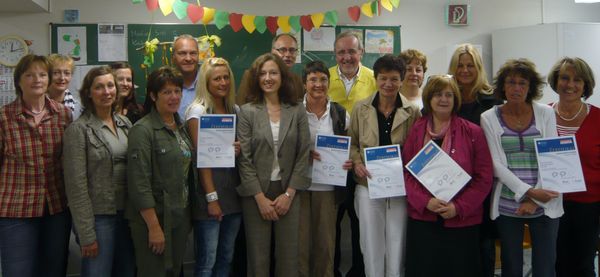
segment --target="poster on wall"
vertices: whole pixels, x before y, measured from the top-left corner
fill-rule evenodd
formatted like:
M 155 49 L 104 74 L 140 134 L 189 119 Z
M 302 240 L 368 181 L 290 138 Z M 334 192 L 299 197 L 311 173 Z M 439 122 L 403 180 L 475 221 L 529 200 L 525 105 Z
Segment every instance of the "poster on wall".
M 87 64 L 87 50 L 86 31 L 86 27 L 57 27 L 58 49 L 58 53 L 72 57 L 75 62 L 75 65 L 83 65 Z
M 322 27 L 318 29 L 314 28 L 309 32 L 305 30 L 303 35 L 304 39 L 303 44 L 304 42 L 303 49 L 306 51 L 334 51 L 335 31 L 335 27 Z
M 393 53 L 394 43 L 394 32 L 389 30 L 373 30 L 367 29 L 365 32 L 365 53 L 373 53 L 384 54 Z
M 123 61 L 127 60 L 126 53 L 127 53 L 126 42 L 126 36 L 127 30 L 126 25 L 122 24 L 98 24 L 98 60 L 107 62 L 116 61 Z
M 13 76 L 14 68 L 8 67 L 0 64 L 0 106 L 3 106 L 15 100 L 16 97 L 14 85 L 14 80 Z

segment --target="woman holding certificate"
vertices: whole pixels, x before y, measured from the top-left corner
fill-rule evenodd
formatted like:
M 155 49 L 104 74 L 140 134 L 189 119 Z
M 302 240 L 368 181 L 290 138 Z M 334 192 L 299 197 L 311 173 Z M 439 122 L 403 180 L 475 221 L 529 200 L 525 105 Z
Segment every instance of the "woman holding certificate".
M 259 56 L 253 63 L 250 70 L 250 81 L 247 89 L 249 102 L 242 106 L 239 113 L 238 128 L 238 136 L 241 146 L 241 154 L 239 160 L 239 170 L 242 183 L 236 188 L 242 199 L 242 208 L 247 242 L 248 276 L 269 276 L 271 256 L 271 238 L 274 234 L 275 276 L 298 276 L 298 238 L 300 203 L 296 196 L 297 190 L 305 190 L 311 183 L 305 176 L 309 159 L 310 137 L 305 108 L 299 104 L 290 74 L 283 60 L 275 55 L 270 53 Z
M 498 105 L 482 114 L 481 121 L 492 156 L 494 168 L 494 176 L 497 180 L 492 194 L 491 217 L 496 220 L 501 243 L 502 276 L 522 276 L 523 260 L 522 242 L 525 223 L 529 226 L 532 242 L 532 267 L 534 276 L 555 276 L 556 244 L 559 221 L 559 217 L 563 214 L 562 197 L 559 193 L 541 188 L 534 142 L 535 138 L 557 137 L 555 113 L 549 106 L 532 101 L 541 97 L 544 82 L 532 62 L 526 59 L 507 60 L 495 77 L 495 94 L 507 103 Z
M 145 111 L 149 112 L 133 126 L 129 133 L 128 156 L 128 199 L 126 203 L 126 215 L 129 220 L 134 246 L 138 276 L 179 276 L 188 235 L 191 228 L 191 203 L 194 199 L 190 196 L 197 185 L 197 181 L 193 145 L 185 128 L 177 112 L 182 98 L 183 77 L 180 73 L 169 67 L 161 67 L 150 74 L 148 78 Z
M 600 121 L 600 111 L 597 107 L 585 102 L 592 94 L 595 84 L 593 72 L 589 65 L 582 59 L 565 57 L 558 61 L 552 68 L 548 77 L 548 82 L 552 88 L 559 96 L 559 101 L 552 104 L 556 116 L 558 136 L 572 135 L 576 137 L 578 150 L 586 187 L 586 192 L 564 193 L 564 214 L 561 218 L 558 235 L 557 260 L 556 264 L 557 276 L 595 276 L 594 269 L 594 263 L 596 248 L 598 241 L 598 229 L 600 214 L 600 143 L 600 133 L 595 125 Z
M 367 276 L 400 276 L 404 270 L 404 255 L 406 211 L 406 197 L 400 196 L 371 199 L 370 196 L 367 178 L 377 178 L 366 169 L 364 152 L 365 148 L 397 144 L 402 146 L 405 142 L 408 131 L 420 116 L 420 111 L 399 93 L 405 73 L 405 64 L 400 58 L 389 55 L 385 55 L 377 60 L 373 66 L 378 91 L 371 96 L 357 103 L 353 110 L 349 132 L 351 139 L 351 151 L 350 156 L 353 161 L 355 178 L 358 183 L 355 194 L 355 204 L 360 223 L 360 245 L 364 256 L 365 272 Z
M 409 217 L 407 226 L 406 267 L 406 276 L 481 276 L 479 236 L 479 225 L 482 221 L 484 200 L 491 190 L 493 171 L 491 157 L 483 131 L 480 127 L 457 115 L 461 102 L 461 95 L 457 85 L 451 75 L 435 75 L 430 77 L 423 91 L 424 108 L 427 115 L 415 122 L 406 140 L 403 150 L 403 162 L 408 163 L 428 142 L 433 141 L 461 167 L 471 178 L 450 201 L 445 201 L 434 195 L 418 180 L 406 170 L 404 175 L 406 184 Z
M 335 239 L 335 230 L 337 206 L 342 200 L 346 192 L 345 187 L 323 184 L 313 180 L 309 188 L 298 193 L 301 201 L 300 214 L 300 239 L 299 243 L 300 251 L 299 257 L 300 276 L 314 276 L 333 277 L 333 270 Z M 311 149 L 313 149 L 317 135 L 334 135 L 345 136 L 350 119 L 345 109 L 337 103 L 329 101 L 327 94 L 329 85 L 329 70 L 322 61 L 313 61 L 306 64 L 303 71 L 303 81 L 306 93 L 303 101 L 306 108 L 310 132 Z M 308 169 L 308 177 L 312 176 L 312 167 L 315 160 L 321 160 L 321 155 L 316 150 L 311 150 L 311 163 Z M 348 170 L 352 168 L 352 161 L 347 159 L 343 165 L 343 169 Z M 342 166 L 341 162 L 338 166 Z
M 233 256 L 235 241 L 241 224 L 242 214 L 238 196 L 235 188 L 239 183 L 239 177 L 237 167 L 229 168 L 197 168 L 202 182 L 194 196 L 196 200 L 193 207 L 193 219 L 196 248 L 196 263 L 194 276 L 229 276 L 230 267 Z M 216 114 L 227 115 L 236 114 L 238 108 L 235 104 L 235 92 L 233 74 L 227 61 L 221 58 L 208 58 L 201 66 L 196 87 L 196 97 L 186 112 L 187 123 L 192 142 L 197 150 L 200 116 L 207 114 Z M 238 155 L 240 150 L 239 142 L 234 142 L 235 155 Z

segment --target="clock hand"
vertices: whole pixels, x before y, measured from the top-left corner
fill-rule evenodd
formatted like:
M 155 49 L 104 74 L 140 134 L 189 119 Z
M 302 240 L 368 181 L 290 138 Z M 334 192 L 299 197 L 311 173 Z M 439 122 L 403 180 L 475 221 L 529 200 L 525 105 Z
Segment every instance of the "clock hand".
M 12 49 L 12 45 L 11 48 L 11 52 L 22 51 L 25 49 L 23 47 L 15 49 Z
M 13 48 L 14 46 L 13 42 L 12 44 L 11 42 L 11 52 L 15 52 L 14 51 L 13 49 L 15 48 Z

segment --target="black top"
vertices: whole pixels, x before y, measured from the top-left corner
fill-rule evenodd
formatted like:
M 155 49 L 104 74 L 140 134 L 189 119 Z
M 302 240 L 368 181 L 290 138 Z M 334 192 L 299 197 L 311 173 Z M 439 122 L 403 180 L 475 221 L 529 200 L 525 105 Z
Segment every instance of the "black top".
M 480 124 L 480 118 L 481 114 L 495 105 L 501 104 L 504 102 L 498 99 L 493 95 L 484 94 L 480 92 L 477 93 L 476 101 L 469 103 L 462 103 L 461 107 L 458 112 L 458 116 L 467 120 L 479 126 Z
M 372 103 L 372 104 L 377 112 L 377 116 L 379 135 L 379 145 L 381 146 L 388 145 L 392 145 L 391 136 L 391 131 L 393 124 L 393 122 L 397 109 L 402 107 L 401 97 L 399 96 L 396 97 L 395 105 L 396 109 L 393 109 L 387 118 L 385 115 L 378 110 L 379 97 L 379 93 L 378 91 Z

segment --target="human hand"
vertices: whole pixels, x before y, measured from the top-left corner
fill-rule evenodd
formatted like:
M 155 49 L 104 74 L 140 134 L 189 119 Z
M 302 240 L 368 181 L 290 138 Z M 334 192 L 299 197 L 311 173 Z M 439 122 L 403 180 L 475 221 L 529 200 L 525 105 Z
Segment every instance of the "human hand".
M 366 168 L 363 163 L 358 163 L 354 164 L 354 171 L 357 176 L 361 178 L 372 178 L 371 174 L 369 172 Z
M 457 214 L 455 205 L 451 202 L 450 202 L 438 209 L 438 212 L 442 218 L 446 219 L 450 219 L 456 216 Z
M 98 249 L 98 245 L 97 241 L 94 241 L 93 243 L 83 246 L 81 246 L 81 254 L 82 258 L 95 258 L 98 254 L 99 250 Z
M 233 144 L 234 148 L 235 157 L 238 157 L 241 152 L 241 146 L 239 141 L 235 141 Z
M 148 237 L 149 241 L 149 242 L 148 246 L 155 255 L 160 255 L 164 252 L 165 244 L 165 236 L 163 231 L 161 227 L 157 225 L 157 227 L 149 229 Z
M 258 193 L 260 194 L 255 195 L 255 200 L 257 203 L 261 216 L 264 220 L 275 221 L 277 221 L 279 218 L 277 213 L 272 205 L 273 201 L 265 197 L 263 193 Z
M 209 201 L 207 206 L 208 216 L 215 219 L 219 221 L 222 221 L 223 213 L 220 207 L 218 200 L 216 200 L 211 202 L 210 203 Z
M 553 199 L 558 197 L 560 195 L 559 193 L 555 191 L 538 188 L 530 188 L 527 192 L 526 194 L 528 197 L 544 203 L 545 203 Z
M 437 213 L 439 213 L 441 209 L 445 207 L 447 204 L 448 203 L 444 201 L 436 198 L 431 197 L 426 207 L 426 208 L 432 212 Z
M 342 167 L 344 170 L 348 170 L 352 169 L 353 165 L 353 163 L 351 159 L 347 159 L 349 160 L 346 160 L 342 166 Z
M 538 207 L 538 205 L 530 199 L 528 198 L 521 202 L 521 203 L 519 207 L 516 212 L 517 215 L 522 215 L 520 216 L 526 215 L 530 215 L 534 213 Z

